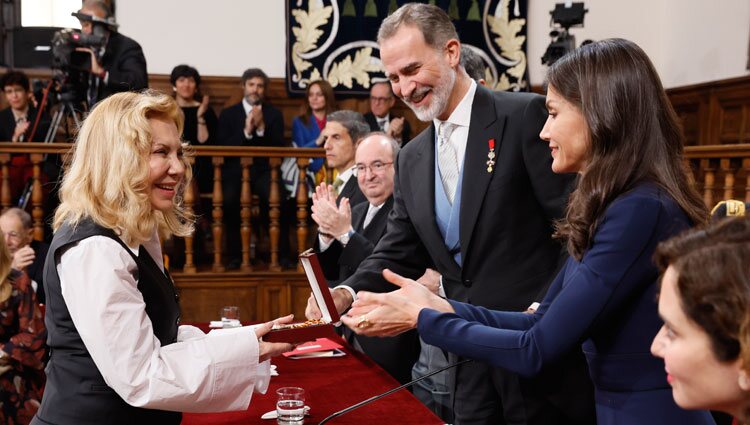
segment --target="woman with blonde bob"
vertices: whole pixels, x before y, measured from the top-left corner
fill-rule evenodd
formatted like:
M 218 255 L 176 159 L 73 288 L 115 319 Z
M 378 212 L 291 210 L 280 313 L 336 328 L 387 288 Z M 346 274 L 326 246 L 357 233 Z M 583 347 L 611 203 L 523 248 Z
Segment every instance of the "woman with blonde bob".
M 181 192 L 191 178 L 180 137 L 184 120 L 173 98 L 151 91 L 142 93 L 118 93 L 99 103 L 82 125 L 74 148 L 71 165 L 64 176 L 60 192 L 61 203 L 54 217 L 55 234 L 45 263 L 48 341 L 51 351 L 44 397 L 33 424 L 125 424 L 142 423 L 179 424 L 182 411 L 196 412 L 246 410 L 254 391 L 265 392 L 269 378 L 268 358 L 290 349 L 291 345 L 265 343 L 258 339 L 271 329 L 273 322 L 254 328 L 242 327 L 205 335 L 195 327 L 179 326 L 179 306 L 173 283 L 163 265 L 159 237 L 188 235 L 193 224 L 181 206 Z M 292 317 L 277 320 L 284 323 Z

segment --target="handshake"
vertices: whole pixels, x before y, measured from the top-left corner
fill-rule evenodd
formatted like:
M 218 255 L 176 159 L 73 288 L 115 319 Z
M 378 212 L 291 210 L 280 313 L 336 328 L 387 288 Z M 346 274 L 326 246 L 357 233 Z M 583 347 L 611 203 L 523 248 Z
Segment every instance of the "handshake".
M 352 289 L 345 287 L 338 287 L 331 290 L 331 294 L 337 309 L 342 316 L 342 322 L 356 333 L 368 336 L 390 337 L 395 336 L 412 329 L 416 328 L 419 314 L 424 307 L 443 312 L 454 312 L 453 308 L 447 300 L 438 295 L 441 287 L 440 274 L 431 269 L 427 269 L 422 277 L 415 281 L 399 275 L 385 268 L 383 272 L 384 279 L 399 288 L 389 293 L 373 293 L 360 290 L 355 301 Z M 306 309 L 306 318 L 311 319 L 318 319 L 322 316 L 315 299 L 311 294 Z

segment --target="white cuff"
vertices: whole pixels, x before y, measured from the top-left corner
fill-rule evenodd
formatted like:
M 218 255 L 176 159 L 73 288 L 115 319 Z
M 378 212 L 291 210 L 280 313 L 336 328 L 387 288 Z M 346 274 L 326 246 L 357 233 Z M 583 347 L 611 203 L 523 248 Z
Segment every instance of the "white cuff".
M 443 283 L 443 277 L 441 274 L 439 280 L 438 295 L 442 298 L 447 299 L 447 295 L 446 295 Z
M 331 242 L 329 243 L 325 242 L 322 235 L 318 233 L 319 251 L 319 252 L 323 252 L 327 250 L 332 244 L 335 239 L 331 240 Z
M 352 302 L 356 301 L 357 300 L 357 296 L 356 293 L 353 288 L 350 287 L 346 285 L 340 285 L 335 287 L 334 286 L 333 290 L 340 289 L 344 289 L 348 291 L 352 296 Z

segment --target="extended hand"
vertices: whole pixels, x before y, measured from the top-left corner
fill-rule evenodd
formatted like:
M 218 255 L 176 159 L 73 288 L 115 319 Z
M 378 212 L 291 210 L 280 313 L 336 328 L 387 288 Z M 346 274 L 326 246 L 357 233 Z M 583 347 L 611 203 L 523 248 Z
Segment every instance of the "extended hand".
M 271 358 L 294 349 L 294 345 L 287 343 L 277 343 L 263 342 L 260 338 L 269 332 L 273 328 L 274 324 L 285 324 L 293 322 L 293 315 L 287 315 L 289 316 L 282 317 L 270 322 L 265 323 L 255 328 L 256 337 L 259 338 L 259 358 L 258 362 L 260 363 Z
M 28 129 L 30 125 L 30 122 L 24 119 L 23 121 L 16 124 L 15 128 L 14 133 L 11 140 L 12 142 L 16 142 L 20 141 L 21 136 L 25 134 Z
M 391 119 L 389 126 L 388 131 L 389 136 L 395 139 L 401 139 L 403 131 L 404 124 L 404 120 L 405 119 L 402 117 Z
M 197 111 L 197 117 L 199 120 L 204 117 L 208 109 L 210 100 L 208 95 L 204 95 Z
M 102 76 L 105 71 L 102 66 L 99 62 L 94 51 L 90 48 L 82 47 L 78 47 L 74 50 L 78 51 L 90 53 L 91 61 L 91 67 L 89 72 L 98 76 Z
M 401 288 L 390 293 L 376 294 L 363 291 L 358 293 L 358 298 L 351 309 L 342 321 L 356 333 L 371 336 L 391 336 L 396 335 L 416 327 L 419 313 L 424 308 L 429 308 L 444 312 L 453 312 L 452 306 L 445 300 L 432 293 L 428 288 L 413 280 L 405 278 L 386 269 L 382 272 L 386 280 Z
M 428 268 L 423 275 L 416 281 L 429 289 L 433 294 L 439 294 L 439 291 L 441 274 L 436 271 L 432 269 Z
M 353 300 L 350 292 L 345 289 L 340 288 L 338 289 L 331 289 L 331 294 L 338 313 L 341 314 L 352 305 Z M 305 315 L 308 320 L 313 320 L 322 318 L 322 314 L 312 292 L 308 300 Z
M 22 270 L 31 264 L 32 264 L 35 258 L 35 251 L 29 246 L 27 245 L 14 252 L 11 267 L 17 270 Z
M 312 218 L 318 224 L 320 232 L 335 237 L 346 233 L 352 229 L 351 214 L 351 207 L 348 199 L 343 198 L 337 207 L 333 188 L 325 185 L 321 184 L 313 195 Z

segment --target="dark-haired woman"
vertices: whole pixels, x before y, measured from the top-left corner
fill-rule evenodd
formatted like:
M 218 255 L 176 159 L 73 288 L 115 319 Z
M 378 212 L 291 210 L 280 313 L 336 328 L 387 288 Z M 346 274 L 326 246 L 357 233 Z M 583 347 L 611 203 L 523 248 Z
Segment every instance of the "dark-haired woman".
M 194 145 L 212 144 L 212 138 L 215 137 L 218 120 L 216 114 L 209 105 L 209 96 L 201 94 L 200 89 L 201 77 L 198 70 L 188 65 L 178 65 L 171 72 L 170 79 L 177 103 L 184 114 L 184 128 L 182 137 L 185 142 Z M 209 157 L 201 157 L 196 159 L 196 178 L 201 193 L 209 193 L 213 190 L 212 169 Z
M 557 224 L 557 235 L 566 240 L 570 256 L 534 314 L 496 311 L 439 298 L 417 283 L 385 271 L 386 279 L 403 288 L 388 294 L 361 293 L 345 323 L 360 333 L 368 333 L 382 317 L 387 323 L 402 322 L 405 328 L 416 325 L 424 341 L 465 357 L 476 359 L 528 376 L 536 374 L 581 342 L 595 388 L 597 418 L 598 424 L 713 424 L 707 411 L 684 411 L 674 403 L 661 360 L 650 355 L 650 342 L 662 324 L 654 301 L 659 273 L 651 258 L 658 243 L 695 224 L 704 224 L 708 213 L 682 165 L 682 137 L 676 117 L 650 60 L 638 46 L 626 40 L 612 39 L 586 45 L 557 61 L 549 70 L 547 101 L 549 116 L 540 137 L 550 144 L 554 173 L 580 173 L 577 188 L 571 196 L 564 220 Z
M 317 140 L 326 123 L 326 119 L 327 115 L 335 110 L 335 100 L 332 87 L 326 80 L 319 80 L 311 83 L 306 90 L 306 102 L 303 107 L 303 112 L 292 120 L 292 141 L 296 147 L 302 147 L 306 148 L 317 147 Z M 323 166 L 323 158 L 313 160 L 309 168 L 312 173 L 316 172 Z
M 683 234 L 660 245 L 657 251 L 656 261 L 663 272 L 658 310 L 665 323 L 651 345 L 653 354 L 664 359 L 673 396 L 678 405 L 687 409 L 712 409 L 729 413 L 742 423 L 750 422 L 750 309 L 750 218 L 726 218 L 704 230 L 696 230 Z

